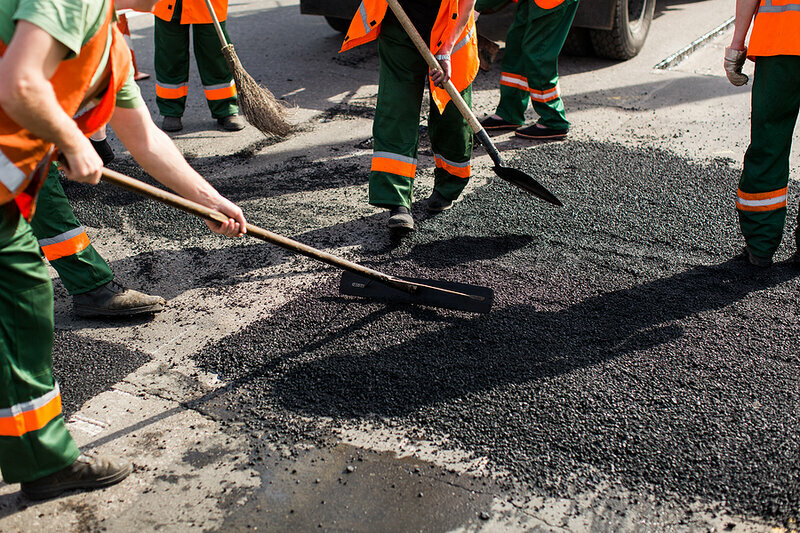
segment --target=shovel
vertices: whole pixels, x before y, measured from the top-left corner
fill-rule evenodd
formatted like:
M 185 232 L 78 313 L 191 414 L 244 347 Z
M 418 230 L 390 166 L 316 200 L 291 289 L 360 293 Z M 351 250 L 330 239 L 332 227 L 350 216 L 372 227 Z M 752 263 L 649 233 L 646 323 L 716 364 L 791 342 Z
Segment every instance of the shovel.
M 563 206 L 562 202 L 554 195 L 530 176 L 520 170 L 505 166 L 504 161 L 496 147 L 468 105 L 450 80 L 443 85 L 457 108 L 469 125 L 478 140 L 486 149 L 494 164 L 493 170 L 498 177 L 556 206 Z M 400 5 L 397 0 L 387 0 L 390 7 L 408 35 L 431 69 L 441 70 L 440 65 Z
M 493 290 L 485 287 L 449 282 L 398 277 L 389 275 L 344 259 L 248 223 L 246 234 L 344 270 L 340 287 L 340 294 L 351 295 L 479 313 L 488 313 L 493 301 Z M 204 219 L 223 223 L 230 218 L 226 215 L 197 203 L 111 170 L 104 167 L 102 174 L 102 180 L 145 197 L 179 209 Z

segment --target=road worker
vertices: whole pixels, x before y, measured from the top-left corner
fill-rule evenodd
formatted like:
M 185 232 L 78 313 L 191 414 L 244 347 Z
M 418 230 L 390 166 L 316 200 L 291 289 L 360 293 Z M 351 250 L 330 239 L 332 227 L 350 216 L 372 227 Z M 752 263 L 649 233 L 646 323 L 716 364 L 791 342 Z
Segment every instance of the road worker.
M 756 62 L 752 91 L 751 141 L 744 158 L 743 170 L 738 188 L 736 205 L 741 229 L 746 242 L 743 257 L 758 268 L 771 266 L 773 256 L 780 244 L 785 224 L 789 175 L 789 161 L 793 135 L 800 107 L 800 4 L 793 0 L 737 0 L 734 33 L 731 44 L 725 49 L 724 68 L 731 83 L 738 86 L 744 85 L 749 79 L 741 70 L 747 57 Z M 795 233 L 796 244 L 800 250 L 800 228 Z M 745 39 L 752 23 L 749 46 L 745 47 Z M 800 264 L 800 253 L 795 253 L 793 259 Z
M 482 126 L 489 131 L 514 130 L 516 136 L 531 139 L 544 140 L 565 138 L 571 124 L 567 121 L 558 81 L 558 59 L 578 8 L 578 0 L 514 0 L 517 4 L 515 17 L 507 33 L 500 83 L 500 100 L 495 113 L 481 121 Z M 529 101 L 539 118 L 534 124 L 522 128 Z M 478 0 L 476 10 L 496 7 L 497 0 Z
M 192 38 L 195 58 L 209 108 L 219 127 L 226 131 L 238 131 L 245 127 L 244 118 L 239 114 L 236 89 L 232 75 L 222 51 L 222 46 L 210 13 L 204 0 L 160 0 L 154 9 L 155 19 L 154 37 L 155 44 L 156 100 L 160 113 L 163 117 L 162 130 L 172 132 L 183 130 L 182 118 L 188 93 L 190 26 L 192 30 Z M 228 6 L 228 0 L 211 0 L 212 5 L 227 42 L 230 42 L 225 26 Z
M 113 21 L 115 8 L 110 0 L 1 0 L 0 5 L 0 227 L 0 470 L 5 483 L 21 483 L 22 492 L 32 499 L 52 498 L 67 490 L 100 488 L 119 482 L 131 472 L 131 465 L 120 460 L 82 455 L 67 430 L 62 414 L 59 388 L 52 376 L 53 314 L 53 287 L 28 220 L 34 214 L 37 194 L 58 151 L 65 160 L 68 179 L 97 184 L 103 163 L 86 137 L 109 122 L 132 156 L 157 180 L 186 197 L 231 216 L 224 224 L 208 224 L 217 233 L 233 236 L 241 234 L 245 221 L 240 209 L 224 198 L 191 168 L 165 134 L 155 126 L 133 80 L 129 51 Z M 143 11 L 152 10 L 154 0 L 121 0 L 117 5 Z M 76 120 L 72 119 L 81 108 L 87 110 Z
M 389 209 L 388 227 L 395 231 L 413 231 L 414 223 L 410 210 L 416 170 L 420 111 L 426 83 L 430 84 L 431 99 L 428 128 L 435 163 L 433 192 L 426 203 L 429 212 L 438 212 L 450 208 L 466 186 L 471 175 L 472 131 L 442 86 L 449 78 L 469 105 L 471 101 L 471 86 L 479 67 L 477 44 L 473 13 L 474 0 L 443 0 L 436 2 L 421 0 L 404 0 L 400 3 L 424 40 L 428 42 L 442 69 L 430 72 L 427 64 L 384 0 L 364 0 L 351 24 L 343 45 L 342 52 L 377 38 L 380 63 L 378 98 L 373 125 L 374 148 L 369 179 L 369 202 L 373 205 Z

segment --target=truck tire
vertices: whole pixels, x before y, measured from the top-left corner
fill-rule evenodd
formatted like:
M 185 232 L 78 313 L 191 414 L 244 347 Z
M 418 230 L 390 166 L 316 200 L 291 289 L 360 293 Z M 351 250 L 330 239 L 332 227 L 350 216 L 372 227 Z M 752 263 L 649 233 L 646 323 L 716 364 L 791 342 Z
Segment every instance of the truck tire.
M 637 55 L 644 45 L 652 21 L 655 5 L 655 0 L 616 0 L 614 23 L 611 30 L 590 30 L 590 36 L 595 53 L 601 57 L 620 60 L 627 60 Z
M 325 16 L 325 19 L 330 27 L 336 31 L 344 34 L 349 30 L 350 20 L 342 18 L 337 17 Z

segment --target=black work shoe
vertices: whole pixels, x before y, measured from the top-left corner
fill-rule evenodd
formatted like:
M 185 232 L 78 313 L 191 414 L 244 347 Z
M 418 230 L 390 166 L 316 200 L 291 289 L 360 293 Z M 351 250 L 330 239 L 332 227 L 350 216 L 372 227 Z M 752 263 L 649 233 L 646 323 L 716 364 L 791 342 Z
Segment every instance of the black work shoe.
M 99 141 L 89 139 L 92 145 L 96 152 L 100 157 L 102 161 L 105 167 L 115 159 L 115 155 L 110 145 L 106 139 Z
M 151 314 L 161 312 L 167 300 L 159 296 L 152 296 L 126 288 L 113 280 L 108 283 L 85 293 L 73 295 L 73 309 L 76 315 L 82 317 L 124 317 L 142 314 Z
M 773 262 L 771 258 L 766 258 L 755 255 L 750 251 L 749 247 L 745 246 L 743 250 L 739 256 L 740 259 L 747 261 L 747 263 L 753 266 L 760 268 L 767 268 L 771 266 Z
M 181 131 L 183 128 L 182 119 L 179 117 L 168 116 L 163 118 L 161 129 L 166 132 L 174 132 Z
M 454 202 L 446 198 L 437 191 L 434 190 L 428 199 L 427 204 L 427 211 L 435 213 L 450 209 Z
M 21 491 L 29 498 L 33 500 L 39 500 L 56 497 L 66 491 L 78 489 L 91 490 L 111 486 L 121 481 L 131 473 L 133 465 L 123 460 L 106 457 L 91 458 L 81 454 L 73 464 L 59 471 L 34 481 L 21 483 Z
M 221 128 L 225 131 L 239 131 L 245 128 L 246 123 L 242 116 L 237 114 L 233 114 L 225 117 L 218 118 L 217 122 Z
M 521 127 L 522 124 L 515 124 L 508 122 L 501 118 L 493 116 L 489 116 L 480 121 L 482 127 L 487 130 L 515 130 Z
M 553 139 L 558 139 L 566 137 L 568 133 L 568 129 L 553 129 L 544 127 L 540 127 L 536 124 L 515 130 L 515 135 L 521 137 L 525 138 L 542 140 Z
M 410 231 L 414 229 L 414 221 L 409 209 L 403 206 L 398 206 L 391 209 L 387 225 L 390 229 L 397 230 L 403 230 Z

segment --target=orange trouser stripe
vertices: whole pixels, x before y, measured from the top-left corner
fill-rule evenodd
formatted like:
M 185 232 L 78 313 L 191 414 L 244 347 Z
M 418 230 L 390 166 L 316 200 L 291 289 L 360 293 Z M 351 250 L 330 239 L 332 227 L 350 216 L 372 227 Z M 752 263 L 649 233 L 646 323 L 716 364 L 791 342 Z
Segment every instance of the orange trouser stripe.
M 469 178 L 471 175 L 471 166 L 469 162 L 458 164 L 453 163 L 435 155 L 435 163 L 437 168 L 442 168 L 450 174 L 457 177 L 464 178 Z
M 411 163 L 400 161 L 394 159 L 382 157 L 372 157 L 371 171 L 381 172 L 385 172 L 410 178 L 414 178 L 416 169 L 416 165 Z
M 526 77 L 524 77 L 516 74 L 503 72 L 501 75 L 501 79 L 500 83 L 503 85 L 515 88 L 526 91 L 530 90 L 529 89 Z
M 787 200 L 788 186 L 778 190 L 761 193 L 746 193 L 740 190 L 737 191 L 737 208 L 742 211 L 759 212 L 776 210 L 787 206 Z
M 9 416 L 0 417 L 0 436 L 20 437 L 29 432 L 35 431 L 44 427 L 52 420 L 62 413 L 61 395 L 56 388 L 55 390 L 56 394 L 44 404 L 35 408 L 12 414 Z
M 558 86 L 542 91 L 530 89 L 530 96 L 532 100 L 540 102 L 547 102 L 559 98 L 560 93 Z
M 90 241 L 85 231 L 81 231 L 80 233 L 63 241 L 41 246 L 43 252 L 48 261 L 53 261 L 71 255 L 75 254 L 85 249 L 90 245 Z
M 210 89 L 204 89 L 206 98 L 209 100 L 222 100 L 230 98 L 236 97 L 237 93 L 236 90 L 235 85 L 230 85 L 232 86 Z
M 165 87 L 157 83 L 156 86 L 156 95 L 161 98 L 168 99 L 177 99 L 188 95 L 188 86 L 184 85 L 175 87 Z

